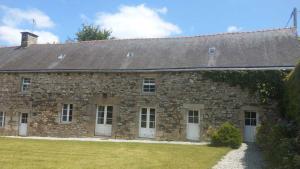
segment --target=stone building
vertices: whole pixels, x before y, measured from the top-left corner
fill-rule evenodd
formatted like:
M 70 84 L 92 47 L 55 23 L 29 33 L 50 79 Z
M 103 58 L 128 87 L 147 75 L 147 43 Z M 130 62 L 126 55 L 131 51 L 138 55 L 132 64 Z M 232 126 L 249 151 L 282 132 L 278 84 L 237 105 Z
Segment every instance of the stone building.
M 256 95 L 250 94 L 248 90 L 222 83 L 214 82 L 202 76 L 204 71 L 225 70 L 243 70 L 292 69 L 300 58 L 300 48 L 294 28 L 287 28 L 252 32 L 232 33 L 190 37 L 92 41 L 62 44 L 36 44 L 38 36 L 28 32 L 22 32 L 22 46 L 6 47 L 0 48 L 0 135 L 7 135 L 71 137 L 105 137 L 130 139 L 145 138 L 161 140 L 193 140 L 198 141 L 205 140 L 210 127 L 215 127 L 226 121 L 230 121 L 240 128 L 244 136 L 245 141 L 255 141 L 255 128 L 264 114 L 273 111 L 274 105 L 261 105 Z

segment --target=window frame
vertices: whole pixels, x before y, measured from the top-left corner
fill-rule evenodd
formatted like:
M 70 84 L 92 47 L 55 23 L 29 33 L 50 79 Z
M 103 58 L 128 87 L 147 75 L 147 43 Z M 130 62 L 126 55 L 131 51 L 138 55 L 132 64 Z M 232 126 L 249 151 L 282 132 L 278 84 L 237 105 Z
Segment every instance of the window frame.
M 111 125 L 113 124 L 113 117 L 114 107 L 111 105 L 97 105 L 97 109 L 96 112 L 97 110 L 96 121 L 96 125 Z M 99 115 L 99 107 L 103 107 L 103 118 L 102 116 L 100 118 Z M 111 117 L 108 117 L 108 112 L 109 114 L 108 108 L 110 107 L 112 108 L 110 114 L 111 112 Z M 100 122 L 99 124 L 98 122 L 99 118 L 100 120 L 102 117 L 103 119 L 103 123 L 101 123 L 101 119 Z M 107 122 L 109 119 L 111 123 L 109 124 Z
M 29 88 L 31 84 L 31 78 L 27 77 L 23 77 L 21 83 L 21 92 L 25 93 L 29 91 Z M 27 82 L 24 81 L 28 80 L 27 81 Z M 29 83 L 28 81 L 29 79 Z
M 0 116 L 2 119 L 2 121 L 0 121 L 0 128 L 3 128 L 5 125 L 5 112 L 1 111 L 0 112 L 1 114 L 2 112 L 2 117 L 0 114 Z
M 156 129 L 157 119 L 156 121 L 157 113 L 157 109 L 154 107 L 141 107 L 140 110 L 140 119 L 139 128 L 144 129 Z M 151 117 L 152 116 L 153 116 L 153 114 L 152 115 L 150 115 L 152 114 L 150 113 L 154 113 L 154 118 L 154 120 L 151 120 Z M 145 123 L 146 126 L 144 127 L 143 128 L 142 124 L 144 121 Z M 144 120 L 142 118 L 143 115 L 146 116 L 146 119 Z M 144 115 L 143 113 L 143 109 L 146 110 Z M 150 111 L 153 110 L 155 111 L 153 112 Z
M 73 120 L 73 114 L 74 106 L 73 104 L 64 104 L 63 103 L 62 108 L 60 120 L 60 122 L 64 124 L 71 123 Z M 64 115 L 64 109 L 65 111 L 66 110 L 66 115 Z M 66 116 L 66 120 L 64 120 L 64 116 Z M 65 109 L 65 107 L 65 105 L 67 105 L 67 108 Z
M 187 123 L 192 124 L 200 124 L 200 111 L 198 110 L 193 109 L 189 109 L 187 113 L 188 113 L 187 122 Z M 192 112 L 192 116 L 190 116 L 190 112 Z M 190 122 L 190 118 L 192 118 L 192 122 Z M 194 114 L 197 113 L 197 116 Z M 197 122 L 196 120 L 197 118 Z
M 257 126 L 258 122 L 258 117 L 257 119 L 258 113 L 255 111 L 245 111 L 244 116 L 244 125 L 247 126 Z M 246 124 L 246 121 L 249 120 L 249 124 Z M 249 117 L 246 116 L 247 113 L 249 113 Z M 255 117 L 251 116 L 254 114 L 255 114 Z M 253 121 L 254 119 L 255 123 Z
M 155 94 L 157 89 L 156 84 L 156 78 L 152 77 L 145 77 L 143 78 L 142 87 L 142 92 L 146 94 Z M 150 91 L 153 89 L 155 91 Z

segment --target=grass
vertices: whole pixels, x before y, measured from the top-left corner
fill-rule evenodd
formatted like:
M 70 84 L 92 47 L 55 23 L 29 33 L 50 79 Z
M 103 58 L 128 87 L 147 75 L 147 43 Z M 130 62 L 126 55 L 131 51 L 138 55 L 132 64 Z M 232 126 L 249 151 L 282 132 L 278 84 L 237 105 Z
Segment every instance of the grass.
M 224 155 L 231 149 L 227 148 L 192 145 L 151 144 L 135 143 L 122 143 L 100 142 L 61 141 L 18 139 L 0 137 L 0 168 L 7 169 L 80 169 L 96 169 L 100 168 L 111 169 L 156 169 L 160 168 L 164 169 L 185 168 L 209 169 Z

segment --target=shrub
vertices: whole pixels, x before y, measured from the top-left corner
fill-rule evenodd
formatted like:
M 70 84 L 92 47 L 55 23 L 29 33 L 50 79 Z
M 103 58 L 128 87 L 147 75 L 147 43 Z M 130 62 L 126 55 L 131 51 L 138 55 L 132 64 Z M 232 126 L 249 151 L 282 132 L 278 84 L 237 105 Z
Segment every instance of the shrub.
M 263 151 L 264 157 L 267 164 L 267 168 L 286 169 L 291 169 L 300 168 L 300 164 L 299 155 L 297 152 L 297 139 L 290 136 L 293 135 L 295 126 L 292 124 L 288 124 L 284 122 L 277 122 L 275 123 L 267 122 L 262 124 L 258 131 L 257 136 L 257 142 Z
M 283 101 L 281 107 L 284 109 L 280 109 L 280 113 L 276 119 L 268 118 L 267 121 L 263 122 L 257 133 L 257 142 L 263 151 L 264 157 L 267 163 L 267 168 L 286 169 L 293 169 L 300 168 L 300 103 L 300 62 L 297 67 L 289 74 L 285 80 L 285 84 L 283 97 Z
M 226 122 L 216 131 L 212 134 L 211 143 L 214 146 L 228 146 L 232 148 L 239 148 L 242 142 L 242 138 L 241 135 L 240 130 L 232 125 L 231 123 L 227 122 Z

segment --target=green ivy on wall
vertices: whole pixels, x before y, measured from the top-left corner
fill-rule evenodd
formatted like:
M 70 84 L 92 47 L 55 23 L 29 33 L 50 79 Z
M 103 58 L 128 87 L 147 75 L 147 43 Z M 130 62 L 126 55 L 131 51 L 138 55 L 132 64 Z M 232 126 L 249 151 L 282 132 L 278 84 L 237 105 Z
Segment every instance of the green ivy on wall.
M 267 103 L 270 99 L 274 99 L 281 100 L 283 94 L 284 86 L 284 79 L 289 72 L 288 70 L 227 70 L 219 71 L 213 70 L 215 71 L 204 71 L 202 76 L 206 79 L 209 79 L 215 82 L 222 82 L 227 83 L 232 86 L 240 86 L 242 89 L 247 88 L 252 94 L 257 93 L 259 96 L 262 103 Z

